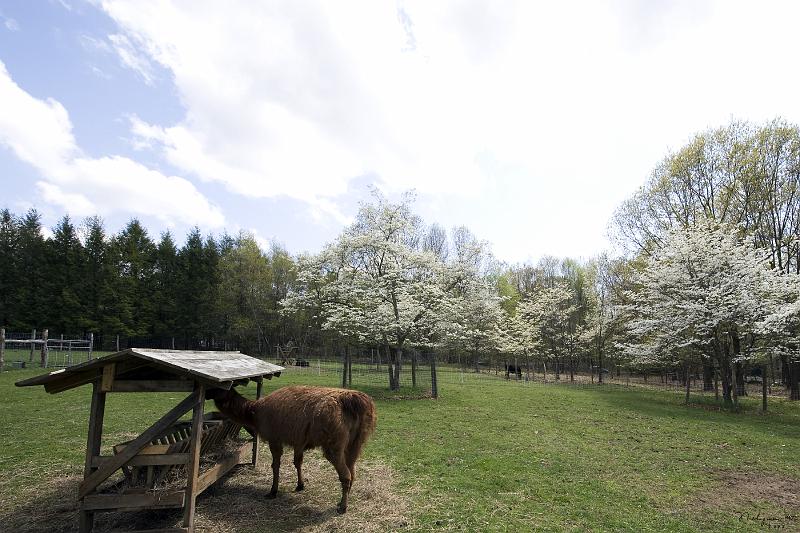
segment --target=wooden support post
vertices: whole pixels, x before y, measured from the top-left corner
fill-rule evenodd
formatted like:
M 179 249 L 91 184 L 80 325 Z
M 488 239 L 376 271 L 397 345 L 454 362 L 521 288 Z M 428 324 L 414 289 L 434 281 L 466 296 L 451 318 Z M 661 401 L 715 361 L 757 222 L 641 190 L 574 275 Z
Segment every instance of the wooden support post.
M 252 460 L 252 464 L 254 468 L 258 466 L 258 458 L 259 454 L 260 438 L 256 430 L 253 441 Z M 263 378 L 259 377 L 260 378 L 256 378 L 257 385 L 256 390 L 256 400 L 260 399 L 262 397 L 263 383 Z
M 36 333 L 36 329 L 32 329 L 31 339 L 30 350 L 29 363 L 33 363 L 34 359 L 35 347 Z
M 48 329 L 44 329 L 42 333 L 42 345 L 40 359 L 40 363 L 42 368 L 47 368 L 48 364 Z
M 198 389 L 190 395 L 126 446 L 120 453 L 112 457 L 82 482 L 79 488 L 79 499 L 89 494 L 112 474 L 121 467 L 159 435 L 178 420 L 184 413 L 196 406 L 199 400 Z
M 114 382 L 115 373 L 116 367 L 115 363 L 110 363 L 103 367 L 102 377 L 101 384 L 101 392 L 111 392 Z
M 105 402 L 106 394 L 100 390 L 100 385 L 96 381 L 93 385 L 93 391 L 90 411 L 84 472 L 84 481 L 96 470 L 92 465 L 94 458 L 100 455 Z M 79 520 L 79 529 L 80 533 L 87 533 L 93 531 L 94 511 L 81 509 Z
M 187 484 L 185 492 L 184 507 L 184 525 L 191 533 L 194 529 L 194 518 L 196 499 L 198 492 L 198 487 L 199 461 L 200 457 L 205 397 L 205 386 L 197 381 L 195 388 L 195 394 L 198 395 L 198 401 L 195 405 L 193 413 L 192 432 L 190 439 L 190 460 L 187 470 Z
M 6 342 L 5 333 L 5 328 L 0 328 L 0 372 L 4 371 L 5 359 L 5 340 Z

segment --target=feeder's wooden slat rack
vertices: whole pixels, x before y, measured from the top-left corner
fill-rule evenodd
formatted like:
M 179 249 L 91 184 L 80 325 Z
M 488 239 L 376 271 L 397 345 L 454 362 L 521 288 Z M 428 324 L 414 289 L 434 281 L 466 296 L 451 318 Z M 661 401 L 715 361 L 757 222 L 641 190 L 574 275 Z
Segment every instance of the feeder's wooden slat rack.
M 171 508 L 184 508 L 183 527 L 159 531 L 193 531 L 196 497 L 240 463 L 257 465 L 259 440 L 257 434 L 201 474 L 199 457 L 220 447 L 225 440 L 239 435 L 241 426 L 214 413 L 204 414 L 204 407 L 207 390 L 213 388 L 229 389 L 233 386 L 255 381 L 257 385 L 256 397 L 261 397 L 263 378 L 271 379 L 273 375 L 279 376 L 283 368 L 237 352 L 206 352 L 131 348 L 105 357 L 18 382 L 17 386 L 43 385 L 48 393 L 57 393 L 90 383 L 93 389 L 88 428 L 84 478 L 79 488 L 80 510 L 80 532 L 92 531 L 95 512 Z M 104 456 L 100 454 L 106 394 L 112 392 L 189 392 L 188 396 L 136 438 L 113 447 L 114 455 Z M 120 469 L 126 480 L 119 493 L 100 493 L 97 488 Z M 185 473 L 186 484 L 182 490 L 161 488 L 162 483 L 171 473 Z M 192 421 L 179 421 L 188 411 L 192 411 Z

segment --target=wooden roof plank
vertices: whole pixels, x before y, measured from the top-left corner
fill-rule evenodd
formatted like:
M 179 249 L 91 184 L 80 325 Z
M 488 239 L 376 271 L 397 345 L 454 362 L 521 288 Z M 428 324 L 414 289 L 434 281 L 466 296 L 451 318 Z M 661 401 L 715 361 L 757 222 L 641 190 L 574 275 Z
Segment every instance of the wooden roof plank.
M 86 376 L 98 372 L 100 368 L 113 362 L 133 362 L 137 360 L 145 364 L 164 369 L 171 373 L 201 380 L 212 386 L 217 385 L 227 388 L 232 381 L 280 375 L 284 368 L 238 352 L 162 350 L 132 348 L 43 375 L 19 381 L 16 386 L 25 386 L 46 385 L 52 392 L 65 390 L 86 383 L 85 379 L 76 379 L 78 374 Z

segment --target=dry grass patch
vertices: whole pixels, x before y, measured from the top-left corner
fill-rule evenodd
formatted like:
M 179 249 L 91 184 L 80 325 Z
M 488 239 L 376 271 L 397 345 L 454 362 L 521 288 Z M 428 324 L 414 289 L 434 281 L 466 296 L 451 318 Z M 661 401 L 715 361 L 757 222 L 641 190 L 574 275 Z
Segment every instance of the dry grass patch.
M 306 452 L 304 464 L 305 491 L 294 493 L 296 477 L 290 453 L 284 455 L 281 473 L 280 492 L 275 500 L 266 499 L 271 483 L 271 472 L 268 453 L 264 454 L 257 470 L 243 466 L 208 490 L 198 499 L 196 522 L 198 530 L 219 533 L 275 531 L 325 532 L 330 531 L 368 533 L 403 529 L 411 525 L 410 495 L 401 491 L 397 474 L 386 464 L 378 460 L 360 461 L 357 465 L 357 479 L 352 489 L 347 514 L 338 516 L 336 508 L 340 495 L 340 485 L 334 469 L 318 451 Z M 5 530 L 21 533 L 67 532 L 76 530 L 78 513 L 75 499 L 80 476 L 54 478 L 33 491 L 23 504 L 0 509 L 0 522 Z M 95 532 L 173 527 L 181 524 L 181 513 L 176 510 L 97 514 Z
M 800 511 L 800 480 L 773 474 L 755 472 L 721 471 L 714 474 L 718 482 L 718 486 L 701 497 L 701 501 L 708 506 L 721 507 L 739 507 L 745 504 L 760 502 L 767 503 L 790 510 Z
M 714 473 L 717 484 L 697 498 L 703 509 L 720 511 L 737 516 L 739 521 L 751 526 L 788 531 L 800 531 L 800 480 L 775 474 L 756 472 L 732 471 L 719 471 Z

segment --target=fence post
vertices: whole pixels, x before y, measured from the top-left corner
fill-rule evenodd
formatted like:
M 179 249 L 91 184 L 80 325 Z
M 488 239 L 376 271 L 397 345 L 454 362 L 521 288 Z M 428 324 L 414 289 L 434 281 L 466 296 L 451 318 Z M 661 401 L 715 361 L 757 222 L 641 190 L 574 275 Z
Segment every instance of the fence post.
M 44 329 L 42 332 L 42 345 L 40 357 L 40 364 L 42 368 L 47 368 L 48 362 L 48 329 Z
M 5 359 L 5 332 L 6 332 L 5 328 L 0 328 L 0 372 L 4 371 Z
M 36 333 L 36 329 L 33 329 L 32 332 L 30 348 L 30 352 L 29 363 L 33 363 L 34 357 L 35 347 Z
M 116 338 L 116 351 L 118 352 L 120 351 L 119 336 L 117 333 Z
M 174 350 L 175 350 L 175 339 L 173 336 L 171 339 L 171 349 Z
M 434 399 L 438 398 L 438 386 L 437 380 L 436 357 L 436 353 L 431 353 L 431 395 Z
M 92 360 L 93 358 L 93 346 L 94 336 L 93 332 L 90 332 L 89 335 L 88 359 L 88 360 Z

